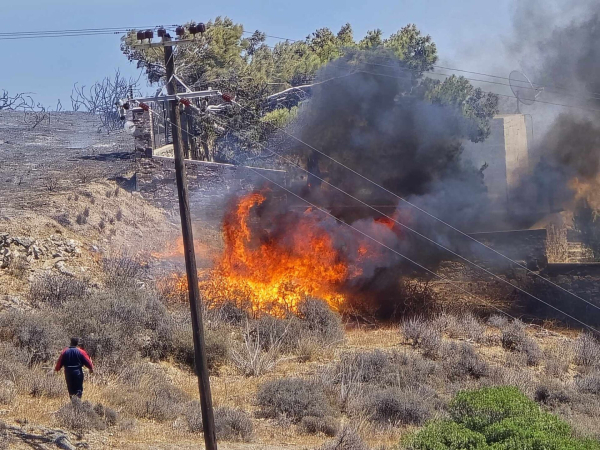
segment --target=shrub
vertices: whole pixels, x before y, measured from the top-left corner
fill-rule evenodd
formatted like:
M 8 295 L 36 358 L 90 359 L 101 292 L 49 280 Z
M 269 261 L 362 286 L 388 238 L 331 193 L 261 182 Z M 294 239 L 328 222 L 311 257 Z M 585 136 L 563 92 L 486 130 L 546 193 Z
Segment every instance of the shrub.
M 600 396 L 600 372 L 593 372 L 577 379 L 576 384 L 577 389 L 581 392 L 588 393 Z
M 339 424 L 338 420 L 330 416 L 320 417 L 306 416 L 301 419 L 300 426 L 303 431 L 308 434 L 315 434 L 322 433 L 327 436 L 332 437 L 336 435 L 339 431 Z
M 490 316 L 487 320 L 487 324 L 493 327 L 500 329 L 502 329 L 507 326 L 508 322 L 507 316 L 495 314 Z
M 71 277 L 60 274 L 45 274 L 34 279 L 30 286 L 29 296 L 33 304 L 38 305 L 47 305 L 53 307 L 58 307 L 70 300 L 75 300 L 85 296 L 87 289 L 87 284 L 84 282 Z
M 57 398 L 68 395 L 65 382 L 63 377 L 57 374 L 49 373 L 41 368 L 36 368 L 31 371 L 27 377 L 24 377 L 19 386 L 22 391 L 33 397 Z
M 401 424 L 406 425 L 421 425 L 432 416 L 433 408 L 431 402 L 422 391 L 414 390 L 402 390 L 391 388 L 376 391 L 370 395 L 365 396 L 364 400 L 359 405 L 360 411 L 365 414 L 368 419 L 379 424 L 386 424 L 394 426 Z
M 106 430 L 107 424 L 103 417 L 100 417 L 91 403 L 87 401 L 81 401 L 78 397 L 73 397 L 70 403 L 64 405 L 54 414 L 60 426 L 67 428 L 75 432 L 82 433 L 89 432 L 95 430 Z
M 527 364 L 533 366 L 538 365 L 542 358 L 543 354 L 540 348 L 535 341 L 526 334 L 525 327 L 523 323 L 516 320 L 502 330 L 502 347 L 510 351 L 516 351 L 525 354 L 527 358 Z
M 9 380 L 4 379 L 0 381 L 0 405 L 9 405 L 13 401 L 16 396 L 17 392 L 16 388 L 15 383 Z
M 248 441 L 251 439 L 253 432 L 253 425 L 251 420 L 246 413 L 240 410 L 224 407 L 215 408 L 214 413 L 215 427 L 217 438 L 220 440 L 231 441 Z
M 296 422 L 300 421 L 302 417 L 309 416 L 322 417 L 328 414 L 330 409 L 328 401 L 322 388 L 315 382 L 299 378 L 284 378 L 268 381 L 259 386 L 257 397 L 257 402 L 260 408 L 260 412 L 264 417 L 271 418 L 276 418 L 280 416 L 285 416 Z
M 327 303 L 321 300 L 308 298 L 302 301 L 298 305 L 298 316 L 302 319 L 303 323 L 304 334 L 314 338 L 324 344 L 332 344 L 344 340 L 344 328 L 339 315 L 331 310 Z
M 87 223 L 87 216 L 82 213 L 79 213 L 76 218 L 76 223 L 79 225 L 83 225 Z
M 450 337 L 457 338 L 463 338 L 477 342 L 483 342 L 485 335 L 485 327 L 481 321 L 471 313 L 467 313 L 456 317 L 451 316 L 451 319 L 448 324 L 447 331 Z
M 322 445 L 319 450 L 368 450 L 368 448 L 357 433 L 353 430 L 347 427 L 345 427 L 339 432 L 333 440 Z
M 575 358 L 575 363 L 582 366 L 589 367 L 600 365 L 600 343 L 594 336 L 589 333 L 581 333 L 575 342 L 574 348 Z
M 484 388 L 474 391 L 464 391 L 457 394 L 450 405 L 450 413 L 454 421 L 464 425 L 468 428 L 475 431 L 481 431 L 486 427 L 509 417 L 524 416 L 528 417 L 539 413 L 538 407 L 515 387 L 504 386 Z
M 496 387 L 458 393 L 451 405 L 450 411 L 453 421 L 442 421 L 432 422 L 419 432 L 409 437 L 405 444 L 407 449 L 416 450 L 467 450 L 499 449 L 506 450 L 537 449 L 558 450 L 600 450 L 600 443 L 590 440 L 573 438 L 573 431 L 567 423 L 553 415 L 542 411 L 531 401 L 515 388 Z
M 452 344 L 445 350 L 444 361 L 443 365 L 450 380 L 461 380 L 465 378 L 471 378 L 478 379 L 484 377 L 490 372 L 487 364 L 476 352 L 472 345 L 465 343 L 458 345 Z
M 485 437 L 479 433 L 470 430 L 464 426 L 455 422 L 449 421 L 434 422 L 418 433 L 410 436 L 405 442 L 405 449 L 410 450 L 481 450 L 487 448 Z
M 49 361 L 55 357 L 59 349 L 57 343 L 62 340 L 55 325 L 48 320 L 48 317 L 37 312 L 31 312 L 12 311 L 0 317 L 0 335 L 12 338 L 15 345 L 25 350 L 29 356 L 28 360 L 30 364 Z
M 228 301 L 214 307 L 205 309 L 205 320 L 210 325 L 218 325 L 222 324 L 231 325 L 240 325 L 249 319 L 247 310 L 240 308 L 234 302 Z
M 162 370 L 148 363 L 139 363 L 127 366 L 118 374 L 119 378 L 124 381 L 125 385 L 115 386 L 107 393 L 109 403 L 119 409 L 123 410 L 137 418 L 144 418 L 161 422 L 174 419 L 184 412 L 190 400 L 188 395 L 178 387 L 174 386 Z

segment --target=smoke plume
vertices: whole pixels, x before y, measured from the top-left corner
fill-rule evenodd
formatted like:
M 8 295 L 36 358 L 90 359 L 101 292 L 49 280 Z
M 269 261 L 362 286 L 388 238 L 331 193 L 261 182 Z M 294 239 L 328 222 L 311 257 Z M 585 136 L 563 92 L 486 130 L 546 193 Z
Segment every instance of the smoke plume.
M 515 9 L 515 38 L 510 48 L 522 62 L 524 69 L 536 84 L 545 87 L 538 100 L 570 105 L 576 108 L 561 108 L 561 112 L 549 121 L 551 125 L 544 127 L 544 135 L 536 141 L 531 153 L 536 164 L 532 178 L 524 183 L 532 184 L 538 194 L 525 199 L 527 203 L 534 202 L 540 211 L 554 211 L 571 207 L 575 192 L 572 188 L 574 179 L 583 184 L 596 184 L 600 166 L 600 94 L 600 76 L 600 3 L 581 0 L 567 5 L 549 2 L 519 2 Z M 553 108 L 541 103 L 536 110 Z M 522 192 L 533 191 L 525 186 Z

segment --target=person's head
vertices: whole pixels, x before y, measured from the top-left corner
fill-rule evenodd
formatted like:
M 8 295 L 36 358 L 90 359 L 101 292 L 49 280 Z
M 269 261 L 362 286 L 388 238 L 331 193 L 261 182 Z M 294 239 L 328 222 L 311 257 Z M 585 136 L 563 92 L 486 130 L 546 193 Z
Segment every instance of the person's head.
M 79 338 L 75 337 L 72 337 L 70 340 L 70 346 L 73 347 L 77 347 L 79 344 Z

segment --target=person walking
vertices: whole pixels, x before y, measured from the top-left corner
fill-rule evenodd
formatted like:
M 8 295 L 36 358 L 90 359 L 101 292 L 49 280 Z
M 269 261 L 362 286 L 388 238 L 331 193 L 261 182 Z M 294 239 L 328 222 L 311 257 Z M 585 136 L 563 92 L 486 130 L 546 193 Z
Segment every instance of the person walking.
M 88 368 L 90 373 L 94 372 L 92 361 L 85 351 L 79 347 L 79 338 L 73 337 L 70 342 L 70 346 L 64 349 L 59 357 L 54 370 L 58 373 L 64 366 L 65 378 L 70 398 L 76 396 L 82 398 L 84 377 L 83 368 L 84 366 Z

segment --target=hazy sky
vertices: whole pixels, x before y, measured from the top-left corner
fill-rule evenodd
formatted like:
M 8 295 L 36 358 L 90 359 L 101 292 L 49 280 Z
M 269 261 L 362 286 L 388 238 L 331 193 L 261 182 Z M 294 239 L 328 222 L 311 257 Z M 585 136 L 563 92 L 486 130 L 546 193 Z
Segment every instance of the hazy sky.
M 346 21 L 352 24 L 356 38 L 362 37 L 368 29 L 381 28 L 386 37 L 408 23 L 415 23 L 423 32 L 431 35 L 438 46 L 441 61 L 459 68 L 491 71 L 506 76 L 514 68 L 500 56 L 503 46 L 502 39 L 511 32 L 511 0 L 464 0 L 458 1 L 436 0 L 351 0 L 286 2 L 269 0 L 258 2 L 232 0 L 225 2 L 134 0 L 0 0 L 0 14 L 3 26 L 1 32 L 112 27 L 132 27 L 182 23 L 192 20 L 205 22 L 219 15 L 228 16 L 251 32 L 258 29 L 268 34 L 294 39 L 302 39 L 317 28 L 330 27 L 335 33 Z M 65 107 L 70 107 L 69 95 L 74 81 L 90 84 L 119 68 L 123 74 L 137 76 L 140 72 L 120 53 L 118 36 L 83 36 L 79 37 L 15 40 L 0 40 L 0 88 L 14 92 L 25 91 L 34 92 L 36 100 L 53 107 L 60 98 Z

